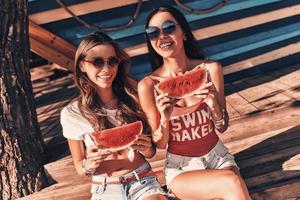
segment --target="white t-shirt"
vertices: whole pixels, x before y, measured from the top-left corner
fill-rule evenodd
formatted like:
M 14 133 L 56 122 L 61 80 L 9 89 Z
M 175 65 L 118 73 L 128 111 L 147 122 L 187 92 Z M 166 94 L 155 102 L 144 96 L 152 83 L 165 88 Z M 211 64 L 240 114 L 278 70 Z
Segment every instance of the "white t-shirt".
M 86 146 L 87 147 L 93 145 L 94 145 L 94 143 L 89 134 L 95 132 L 92 126 L 91 125 L 81 114 L 78 107 L 78 101 L 73 101 L 75 102 L 72 102 L 62 109 L 60 117 L 60 121 L 62 126 L 63 136 L 69 139 L 78 140 L 83 140 Z M 116 126 L 120 126 L 122 123 L 122 121 L 116 118 L 117 113 L 119 109 L 104 109 L 106 112 L 108 119 L 112 124 Z

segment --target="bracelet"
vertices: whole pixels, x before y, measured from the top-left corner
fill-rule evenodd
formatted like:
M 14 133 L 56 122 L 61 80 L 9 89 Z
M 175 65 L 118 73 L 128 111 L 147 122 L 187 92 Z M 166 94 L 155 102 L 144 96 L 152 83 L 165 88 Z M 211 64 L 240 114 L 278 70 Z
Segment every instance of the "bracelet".
M 153 134 L 153 137 L 152 138 L 154 142 L 155 142 L 159 141 L 162 137 L 163 134 L 162 133 L 161 126 L 159 126 L 159 128 L 153 132 L 152 136 Z
M 94 175 L 95 171 L 93 172 L 87 170 L 85 164 L 86 166 L 86 160 L 85 157 L 82 161 L 82 166 L 81 164 L 82 170 L 85 174 L 86 175 L 89 177 L 92 177 Z
M 226 113 L 225 109 L 222 109 L 222 118 L 220 120 L 216 120 L 213 116 L 212 114 L 212 117 L 213 121 L 216 128 L 219 129 L 222 127 L 220 126 L 224 126 L 226 122 L 225 117 L 226 119 Z
M 165 126 L 169 125 L 164 123 L 168 123 L 168 121 L 164 121 L 166 122 L 160 122 L 158 129 L 156 129 L 153 133 L 153 141 L 156 142 L 160 140 L 162 138 L 163 134 L 163 128 L 167 128 L 165 127 L 163 127 L 163 123 Z

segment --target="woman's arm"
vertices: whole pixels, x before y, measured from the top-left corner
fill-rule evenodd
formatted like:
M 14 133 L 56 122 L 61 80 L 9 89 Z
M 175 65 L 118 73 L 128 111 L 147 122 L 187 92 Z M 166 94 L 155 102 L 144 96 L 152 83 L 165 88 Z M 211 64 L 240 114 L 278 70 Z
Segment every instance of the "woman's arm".
M 83 142 L 79 140 L 76 140 L 68 139 L 68 143 L 69 147 L 72 157 L 75 168 L 78 174 L 82 176 L 84 176 L 87 174 L 83 171 L 82 166 L 82 162 L 85 157 L 84 148 Z
M 220 121 L 224 120 L 224 123 L 222 123 L 217 127 L 218 131 L 222 133 L 223 132 L 228 128 L 228 122 L 229 120 L 226 108 L 226 101 L 224 91 L 224 81 L 223 70 L 221 64 L 217 62 L 213 62 L 208 64 L 208 68 L 210 76 L 211 81 L 216 91 L 216 103 L 214 103 L 210 109 L 211 109 L 213 116 L 216 121 Z
M 100 164 L 110 153 L 108 152 L 104 152 L 98 151 L 98 146 L 94 145 L 87 148 L 86 153 L 85 152 L 84 146 L 82 141 L 78 140 L 76 140 L 68 139 L 68 142 L 74 165 L 76 170 L 79 175 L 84 176 L 88 176 L 95 173 Z
M 169 136 L 167 122 L 165 119 L 161 119 L 160 113 L 159 112 L 156 106 L 156 100 L 154 94 L 154 84 L 153 82 L 150 78 L 146 77 L 138 83 L 138 94 L 140 101 L 141 107 L 145 113 L 148 120 L 148 122 L 152 129 L 153 135 L 153 139 L 156 144 L 158 148 L 166 148 L 167 142 L 168 144 Z M 160 121 L 163 120 L 165 121 Z

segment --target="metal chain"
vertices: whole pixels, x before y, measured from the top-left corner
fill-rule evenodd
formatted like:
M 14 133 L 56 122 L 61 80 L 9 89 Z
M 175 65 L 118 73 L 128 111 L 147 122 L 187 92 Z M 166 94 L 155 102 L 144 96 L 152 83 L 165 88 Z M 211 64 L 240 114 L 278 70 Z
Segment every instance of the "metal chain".
M 194 9 L 189 7 L 182 3 L 178 0 L 174 0 L 177 5 L 184 10 L 191 13 L 196 14 L 203 14 L 207 13 L 212 12 L 220 8 L 226 4 L 229 0 L 222 0 L 222 1 L 211 8 L 207 9 Z
M 137 18 L 139 14 L 141 8 L 142 2 L 142 0 L 138 0 L 138 4 L 134 13 L 130 20 L 125 24 L 108 27 L 99 27 L 88 22 L 82 19 L 76 15 L 64 4 L 63 0 L 56 0 L 57 3 L 62 7 L 79 22 L 89 29 L 98 30 L 105 32 L 115 31 L 126 28 L 130 27 L 134 22 Z

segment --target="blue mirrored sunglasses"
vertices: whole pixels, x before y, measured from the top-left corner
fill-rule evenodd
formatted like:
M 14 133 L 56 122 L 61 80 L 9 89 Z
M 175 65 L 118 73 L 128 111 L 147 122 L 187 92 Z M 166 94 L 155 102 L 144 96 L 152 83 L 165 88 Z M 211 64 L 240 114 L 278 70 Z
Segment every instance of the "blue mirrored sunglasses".
M 150 26 L 145 29 L 145 35 L 150 39 L 154 39 L 158 38 L 158 37 L 161 33 L 169 35 L 170 34 L 174 33 L 176 30 L 176 23 L 170 20 L 168 20 L 162 23 L 161 29 L 158 27 L 154 26 Z

